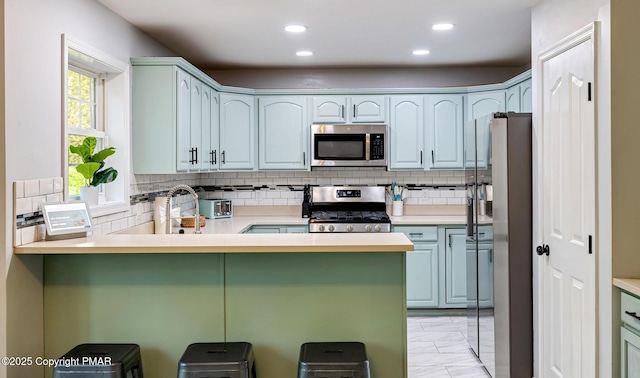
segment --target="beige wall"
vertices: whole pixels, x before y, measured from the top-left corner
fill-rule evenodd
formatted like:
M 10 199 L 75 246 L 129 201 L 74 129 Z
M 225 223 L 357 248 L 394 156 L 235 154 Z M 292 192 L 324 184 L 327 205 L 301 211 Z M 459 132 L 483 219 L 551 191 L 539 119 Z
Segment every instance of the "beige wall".
M 613 128 L 611 124 L 611 86 L 609 78 L 612 70 L 609 57 L 611 47 L 609 6 L 610 0 L 582 0 L 578 3 L 572 0 L 542 0 L 532 10 L 532 65 L 533 91 L 534 151 L 538 148 L 540 141 L 537 137 L 540 129 L 538 98 L 538 82 L 540 75 L 538 68 L 538 54 L 558 41 L 593 22 L 598 22 L 596 37 L 596 73 L 595 86 L 597 142 L 597 178 L 596 239 L 598 286 L 598 366 L 600 377 L 619 377 L 619 363 L 617 347 L 619 340 L 615 320 L 615 299 L 612 288 L 611 207 L 611 135 Z M 534 235 L 540 235 L 538 196 L 534 193 Z M 541 330 L 540 318 L 537 316 L 539 308 L 536 302 L 534 308 L 534 326 Z M 534 258 L 534 276 L 541 270 L 542 259 Z M 537 340 L 534 346 L 536 353 L 536 363 L 540 364 L 540 356 L 542 349 Z M 534 169 L 534 182 L 539 182 L 536 165 Z M 534 302 L 537 300 L 537 289 L 534 285 Z M 536 377 L 541 375 L 536 365 Z M 536 240 L 536 244 L 541 244 L 543 240 Z

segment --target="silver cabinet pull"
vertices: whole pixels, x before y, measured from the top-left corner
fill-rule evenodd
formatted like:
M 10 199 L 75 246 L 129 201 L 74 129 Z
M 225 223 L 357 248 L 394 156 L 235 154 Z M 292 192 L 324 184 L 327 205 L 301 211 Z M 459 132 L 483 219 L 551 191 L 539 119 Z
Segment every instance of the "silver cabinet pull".
M 421 236 L 419 237 L 423 236 L 423 233 L 421 232 L 410 232 L 409 235 L 412 236 Z
M 345 117 L 344 112 L 344 105 L 341 105 L 341 118 L 344 118 Z
M 452 248 L 452 234 L 449 234 L 448 236 L 449 242 L 449 244 L 448 242 L 450 248 Z
M 354 119 L 357 118 L 356 113 L 356 106 L 354 103 L 353 108 L 353 117 Z
M 222 156 L 222 164 L 225 164 L 225 151 L 223 150 L 221 154 Z

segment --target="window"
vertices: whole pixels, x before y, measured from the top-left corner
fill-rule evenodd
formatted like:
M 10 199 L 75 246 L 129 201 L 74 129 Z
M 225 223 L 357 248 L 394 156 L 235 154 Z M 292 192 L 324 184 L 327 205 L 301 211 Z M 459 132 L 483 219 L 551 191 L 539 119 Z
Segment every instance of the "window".
M 69 153 L 69 145 L 79 145 L 86 137 L 95 137 L 97 144 L 95 151 L 114 146 L 117 152 L 106 159 L 106 167 L 112 167 L 118 171 L 117 179 L 111 183 L 100 185 L 99 205 L 90 208 L 93 216 L 129 210 L 128 182 L 129 178 L 129 133 L 130 127 L 129 98 L 129 65 L 91 47 L 65 36 L 63 36 L 63 51 L 67 51 L 63 58 L 64 75 L 63 84 L 64 108 L 63 169 L 65 181 L 65 199 L 70 200 L 79 199 L 79 188 L 85 184 L 84 177 L 78 173 L 75 168 L 81 161 L 77 155 Z

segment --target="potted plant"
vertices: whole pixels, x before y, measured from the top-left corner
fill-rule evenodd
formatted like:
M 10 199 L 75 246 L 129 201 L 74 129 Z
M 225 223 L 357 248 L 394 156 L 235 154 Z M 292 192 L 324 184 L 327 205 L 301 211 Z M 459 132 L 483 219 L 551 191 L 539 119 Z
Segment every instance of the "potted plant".
M 82 163 L 77 165 L 76 170 L 85 178 L 85 186 L 80 187 L 80 198 L 86 201 L 91 205 L 96 205 L 98 202 L 98 185 L 113 182 L 117 178 L 118 172 L 113 167 L 104 168 L 105 163 L 105 159 L 115 153 L 115 147 L 110 147 L 94 153 L 97 143 L 95 137 L 86 137 L 83 141 L 81 145 L 75 146 L 73 145 L 69 147 L 71 153 L 78 155 L 82 159 Z

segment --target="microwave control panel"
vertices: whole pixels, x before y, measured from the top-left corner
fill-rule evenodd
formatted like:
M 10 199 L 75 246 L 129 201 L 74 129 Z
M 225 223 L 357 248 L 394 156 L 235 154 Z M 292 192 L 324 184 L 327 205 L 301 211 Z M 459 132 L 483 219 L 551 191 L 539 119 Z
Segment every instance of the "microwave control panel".
M 370 134 L 370 155 L 369 160 L 385 160 L 384 151 L 384 134 Z

